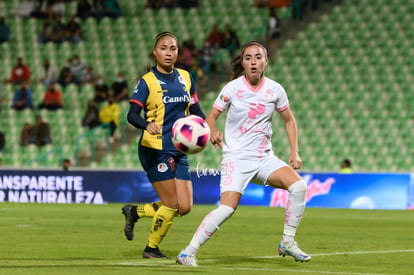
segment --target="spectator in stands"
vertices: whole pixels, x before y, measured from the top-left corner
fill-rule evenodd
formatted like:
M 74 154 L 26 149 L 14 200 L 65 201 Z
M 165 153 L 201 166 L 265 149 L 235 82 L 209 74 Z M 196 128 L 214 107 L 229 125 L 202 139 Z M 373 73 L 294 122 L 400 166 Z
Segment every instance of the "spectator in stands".
M 122 14 L 120 6 L 117 0 L 104 0 L 103 2 L 104 16 L 107 16 L 113 19 L 115 19 L 121 16 Z
M 20 146 L 27 146 L 29 143 L 30 134 L 32 126 L 31 127 L 30 123 L 26 122 L 23 126 L 21 130 L 20 141 Z
M 253 4 L 255 7 L 262 8 L 267 7 L 268 1 L 269 0 L 255 0 Z
M 52 18 L 56 16 L 62 17 L 65 15 L 66 9 L 66 4 L 64 0 L 48 0 L 47 3 L 48 1 L 46 8 L 46 12 L 48 16 L 48 17 L 52 17 Z
M 49 59 L 45 59 L 43 63 L 43 71 L 42 75 L 39 79 L 39 82 L 43 84 L 46 88 L 47 87 L 51 84 L 56 82 L 57 81 L 56 77 L 56 73 L 54 68 L 52 66 Z
M 222 47 L 226 49 L 229 53 L 232 59 L 235 55 L 236 50 L 238 50 L 240 46 L 240 42 L 236 32 L 231 28 L 230 24 L 226 24 L 226 28 L 224 33 L 223 36 L 223 40 Z
M 0 153 L 2 153 L 5 147 L 6 141 L 6 140 L 4 132 L 0 131 Z
M 87 127 L 89 130 L 101 124 L 99 116 L 99 110 L 97 106 L 95 101 L 92 99 L 91 98 L 88 102 L 87 108 L 84 115 L 82 119 L 82 126 Z
M 111 88 L 111 94 L 115 103 L 123 100 L 127 100 L 129 99 L 128 92 L 128 84 L 126 80 L 125 79 L 125 75 L 123 72 L 119 72 L 117 76 L 117 79 L 112 83 Z
M 71 166 L 71 160 L 67 158 L 66 158 L 64 159 L 63 159 L 62 163 L 62 167 L 63 171 L 69 171 Z
M 0 17 L 0 44 L 9 41 L 10 29 L 10 28 L 6 23 L 4 19 L 4 17 Z
M 202 47 L 199 51 L 198 56 L 198 67 L 201 69 L 202 73 L 202 83 L 200 84 L 203 84 L 206 80 L 205 76 L 209 75 L 210 73 L 214 68 L 213 60 L 213 56 L 215 51 L 208 40 L 205 40 Z
M 273 7 L 269 8 L 269 15 L 267 27 L 267 39 L 270 40 L 276 38 L 280 36 L 280 30 L 281 30 L 280 26 L 280 22 L 279 18 L 277 14 L 277 9 Z
M 349 159 L 346 159 L 342 160 L 339 173 L 352 173 L 351 161 Z
M 220 31 L 218 24 L 214 24 L 209 34 L 208 35 L 207 40 L 210 44 L 212 48 L 216 50 L 222 47 L 223 40 L 224 36 L 223 32 Z
M 114 101 L 112 97 L 109 97 L 107 101 L 108 104 L 101 108 L 100 112 L 99 113 L 99 117 L 102 124 L 108 124 L 110 129 L 110 133 L 109 142 L 112 143 L 114 142 L 114 134 L 116 130 L 119 123 L 120 115 L 121 110 L 119 105 L 115 102 Z
M 84 84 L 95 84 L 97 80 L 98 80 L 100 76 L 96 73 L 92 65 L 87 65 L 85 69 L 85 70 L 82 82 Z
M 4 83 L 7 84 L 19 85 L 23 83 L 29 83 L 31 74 L 29 66 L 25 65 L 22 57 L 18 57 L 17 59 L 17 63 L 13 68 L 10 77 L 4 80 Z
M 18 89 L 16 89 L 13 98 L 12 104 L 12 108 L 16 110 L 23 110 L 27 108 L 32 109 L 33 109 L 32 94 L 32 90 L 28 87 L 27 83 L 22 83 Z
M 83 20 L 84 20 L 92 16 L 93 14 L 92 7 L 88 0 L 82 0 L 78 1 L 76 9 L 76 15 Z
M 177 6 L 183 9 L 185 9 L 196 8 L 198 5 L 198 0 L 177 0 Z
M 43 20 L 42 28 L 40 32 L 38 37 L 39 43 L 49 43 L 47 42 L 59 43 L 63 42 L 65 40 L 65 36 L 66 28 L 62 21 L 61 17 L 60 16 L 56 16 L 52 18 L 47 18 Z
M 38 114 L 35 118 L 35 122 L 34 126 L 30 128 L 29 144 L 34 144 L 40 147 L 52 143 L 52 141 L 50 133 L 50 128 L 49 124 L 42 119 Z
M 75 15 L 72 15 L 69 20 L 69 21 L 65 27 L 65 40 L 72 43 L 77 43 L 81 41 L 82 41 L 82 37 L 81 28 L 80 24 L 78 23 Z
M 194 44 L 192 40 L 187 40 L 189 41 L 184 41 L 180 49 L 178 60 L 176 66 L 184 69 L 188 71 L 192 71 L 193 67 L 193 59 L 196 54 L 195 48 Z
M 171 0 L 163 0 L 161 4 L 161 8 L 169 9 L 173 9 L 176 8 L 176 4 L 175 2 L 177 1 Z
M 57 15 L 53 17 L 52 26 L 52 42 L 57 43 L 61 43 L 66 40 L 66 27 L 62 20 L 62 17 Z
M 51 19 L 47 18 L 48 19 L 43 20 L 43 22 L 38 38 L 39 43 L 43 43 L 54 42 L 53 28 L 52 24 Z
M 109 91 L 108 85 L 105 82 L 103 77 L 101 76 L 100 75 L 95 83 L 94 88 L 95 91 L 94 100 L 96 103 L 100 103 L 105 101 L 108 99 Z
M 32 12 L 34 8 L 34 1 L 32 0 L 24 0 L 20 2 L 20 5 L 18 9 L 16 10 L 11 11 L 11 13 L 16 15 L 17 16 L 25 19 L 30 17 Z
M 160 9 L 162 5 L 163 0 L 147 0 L 145 4 L 145 8 L 156 10 Z
M 62 96 L 60 91 L 55 87 L 57 86 L 54 83 L 50 84 L 47 90 L 44 95 L 42 102 L 39 104 L 38 108 L 41 109 L 45 109 L 54 111 L 55 110 L 63 108 Z
M 92 5 L 93 16 L 98 20 L 100 20 L 105 15 L 104 11 L 104 7 L 103 2 L 105 0 L 93 0 Z
M 78 55 L 74 55 L 71 60 L 70 67 L 70 71 L 72 75 L 71 83 L 77 84 L 79 87 L 82 83 L 83 78 L 84 80 L 84 74 L 86 66 L 86 64 L 81 61 Z
M 44 19 L 49 17 L 47 12 L 48 6 L 47 0 L 34 0 L 33 2 L 33 6 L 30 16 L 35 18 Z
M 72 83 L 72 75 L 70 67 L 71 61 L 73 59 L 69 58 L 68 57 L 66 64 L 60 71 L 57 82 L 61 85 L 64 90 L 68 84 Z

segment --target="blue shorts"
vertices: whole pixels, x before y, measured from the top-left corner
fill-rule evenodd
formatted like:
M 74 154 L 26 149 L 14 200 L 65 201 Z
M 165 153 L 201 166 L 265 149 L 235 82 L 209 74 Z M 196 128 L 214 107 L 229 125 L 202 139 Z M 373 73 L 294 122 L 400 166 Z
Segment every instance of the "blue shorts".
M 142 165 L 147 175 L 150 182 L 162 181 L 176 178 L 182 180 L 191 180 L 190 174 L 190 170 L 187 155 L 177 151 L 169 151 L 152 149 L 144 146 L 139 146 L 138 154 Z

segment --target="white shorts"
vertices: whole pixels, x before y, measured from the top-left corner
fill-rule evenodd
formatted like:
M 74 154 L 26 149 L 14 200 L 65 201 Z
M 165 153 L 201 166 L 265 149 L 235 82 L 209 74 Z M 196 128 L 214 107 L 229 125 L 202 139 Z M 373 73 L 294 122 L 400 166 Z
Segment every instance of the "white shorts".
M 220 192 L 222 193 L 228 191 L 235 191 L 243 194 L 249 182 L 260 184 L 267 185 L 267 180 L 271 173 L 280 168 L 287 166 L 287 163 L 273 155 L 261 159 L 249 160 L 223 159 L 220 183 Z

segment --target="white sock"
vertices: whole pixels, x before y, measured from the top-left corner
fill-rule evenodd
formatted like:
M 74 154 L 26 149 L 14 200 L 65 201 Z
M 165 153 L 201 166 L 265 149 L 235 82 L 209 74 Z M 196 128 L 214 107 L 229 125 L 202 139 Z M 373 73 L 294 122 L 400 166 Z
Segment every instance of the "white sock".
M 283 244 L 292 243 L 294 240 L 297 228 L 301 221 L 304 212 L 305 206 L 305 201 L 307 186 L 306 182 L 303 180 L 299 180 L 291 185 L 288 189 L 289 193 L 288 198 L 288 202 L 285 211 L 285 218 L 283 235 L 282 240 Z
M 209 240 L 212 236 L 227 219 L 231 217 L 234 212 L 233 208 L 229 206 L 220 204 L 219 207 L 207 214 L 197 229 L 189 245 L 184 249 L 184 253 L 195 255 L 200 247 L 202 245 Z

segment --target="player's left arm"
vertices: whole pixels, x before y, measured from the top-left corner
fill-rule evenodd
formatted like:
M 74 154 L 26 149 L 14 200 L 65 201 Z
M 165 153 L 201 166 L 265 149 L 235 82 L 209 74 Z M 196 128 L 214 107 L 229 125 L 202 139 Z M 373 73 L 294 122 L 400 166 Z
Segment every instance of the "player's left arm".
M 199 116 L 205 119 L 205 115 L 201 108 L 200 104 L 197 101 L 197 103 L 190 105 L 189 111 L 190 113 L 191 114 Z
M 288 160 L 288 164 L 293 168 L 296 169 L 300 169 L 302 164 L 302 161 L 299 155 L 298 135 L 297 126 L 296 120 L 289 106 L 287 108 L 280 112 L 279 113 L 281 117 L 285 124 L 285 127 L 287 134 L 290 146 L 290 155 Z
M 190 82 L 191 82 L 190 93 L 190 104 L 189 113 L 195 115 L 202 117 L 204 120 L 206 117 L 200 106 L 199 101 L 198 95 L 196 89 L 195 82 L 191 74 L 189 74 Z

